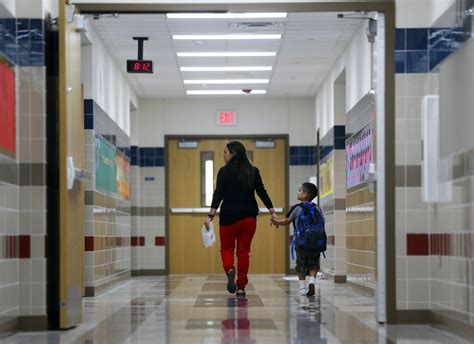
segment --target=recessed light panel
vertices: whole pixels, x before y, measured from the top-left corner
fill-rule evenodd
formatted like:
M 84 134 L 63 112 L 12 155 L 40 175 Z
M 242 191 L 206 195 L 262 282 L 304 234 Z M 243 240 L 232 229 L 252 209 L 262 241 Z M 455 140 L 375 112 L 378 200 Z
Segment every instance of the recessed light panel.
M 273 67 L 269 66 L 224 66 L 220 67 L 180 67 L 181 72 L 217 72 L 238 71 L 271 71 Z
M 188 94 L 186 95 L 241 95 L 258 94 L 263 95 L 261 94 L 266 94 L 267 90 L 252 90 L 248 92 L 244 92 L 243 90 L 189 90 L 185 92 Z
M 184 80 L 184 84 L 265 84 L 269 83 L 269 79 L 204 79 L 200 80 Z
M 287 18 L 287 12 L 276 12 L 274 13 L 170 13 L 166 14 L 167 18 L 172 19 L 234 19 L 257 18 Z
M 179 57 L 273 57 L 277 55 L 277 52 L 180 52 L 176 54 Z
M 172 35 L 173 40 L 262 40 L 281 39 L 282 34 L 215 34 L 203 35 L 205 34 L 194 35 Z

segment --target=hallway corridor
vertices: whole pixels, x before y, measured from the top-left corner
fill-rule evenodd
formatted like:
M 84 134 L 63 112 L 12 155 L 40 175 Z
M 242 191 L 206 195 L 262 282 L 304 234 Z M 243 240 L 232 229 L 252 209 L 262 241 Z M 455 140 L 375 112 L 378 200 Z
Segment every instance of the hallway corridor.
M 6 344 L 21 343 L 178 343 L 356 343 L 463 343 L 462 340 L 428 326 L 399 326 L 379 327 L 375 321 L 373 298 L 360 295 L 345 286 L 319 279 L 316 297 L 297 297 L 297 283 L 282 276 L 262 275 L 250 276 L 247 297 L 237 298 L 225 292 L 226 282 L 223 276 L 174 276 L 165 277 L 146 277 L 134 278 L 95 298 L 85 298 L 83 302 L 84 322 L 76 328 L 69 331 L 59 332 L 19 333 L 1 342 Z

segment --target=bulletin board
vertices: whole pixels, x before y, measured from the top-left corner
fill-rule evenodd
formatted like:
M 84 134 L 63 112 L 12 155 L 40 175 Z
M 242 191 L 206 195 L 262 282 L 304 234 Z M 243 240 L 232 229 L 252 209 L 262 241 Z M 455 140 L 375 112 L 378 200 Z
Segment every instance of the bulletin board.
M 346 172 L 347 189 L 351 188 L 368 181 L 369 169 L 370 164 L 373 158 L 373 130 L 370 124 L 364 128 L 346 141 Z

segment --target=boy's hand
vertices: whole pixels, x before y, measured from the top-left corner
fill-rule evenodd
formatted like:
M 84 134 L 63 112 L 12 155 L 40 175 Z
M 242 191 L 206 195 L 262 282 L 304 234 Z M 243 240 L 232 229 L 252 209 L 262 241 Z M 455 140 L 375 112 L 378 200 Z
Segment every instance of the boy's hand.
M 280 227 L 279 226 L 278 222 L 278 218 L 273 216 L 273 214 L 270 220 L 270 226 L 272 226 L 272 224 L 275 225 L 276 228 Z

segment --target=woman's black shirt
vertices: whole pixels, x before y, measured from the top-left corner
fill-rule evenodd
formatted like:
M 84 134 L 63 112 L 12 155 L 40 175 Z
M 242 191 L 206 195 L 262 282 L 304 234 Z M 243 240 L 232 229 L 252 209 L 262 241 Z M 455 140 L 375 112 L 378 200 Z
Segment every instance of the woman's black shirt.
M 217 176 L 216 187 L 213 196 L 211 207 L 217 209 L 222 200 L 223 202 L 220 211 L 220 225 L 229 225 L 248 217 L 256 217 L 259 210 L 255 197 L 255 191 L 268 209 L 273 208 L 273 205 L 264 187 L 258 168 L 255 167 L 255 181 L 253 189 L 242 190 L 239 181 L 238 171 L 234 163 L 229 163 L 220 169 Z

